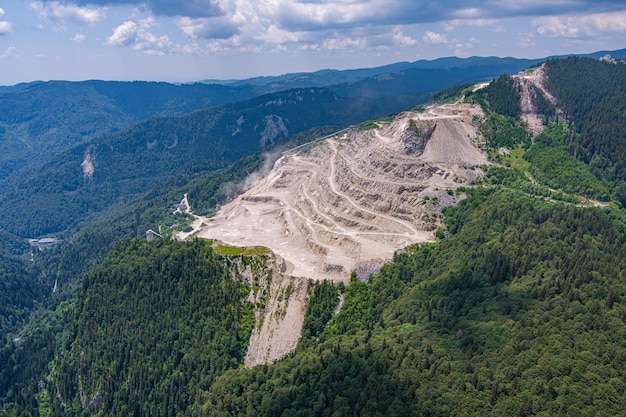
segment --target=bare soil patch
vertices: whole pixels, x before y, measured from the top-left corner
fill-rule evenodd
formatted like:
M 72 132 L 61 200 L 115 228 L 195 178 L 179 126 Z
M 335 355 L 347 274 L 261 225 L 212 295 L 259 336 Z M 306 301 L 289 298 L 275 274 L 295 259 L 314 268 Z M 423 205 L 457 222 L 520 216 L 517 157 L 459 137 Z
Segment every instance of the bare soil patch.
M 424 113 L 403 113 L 393 122 L 375 130 L 363 131 L 352 130 L 280 158 L 265 179 L 242 195 L 220 209 L 216 216 L 208 220 L 198 233 L 198 237 L 215 238 L 236 246 L 267 246 L 287 262 L 295 275 L 315 279 L 346 280 L 357 264 L 369 261 L 390 259 L 396 250 L 411 244 L 433 240 L 433 232 L 440 224 L 436 214 L 440 212 L 442 204 L 454 204 L 457 200 L 452 191 L 483 174 L 477 166 L 488 164 L 487 156 L 474 145 L 479 140 L 477 130 L 472 124 L 472 115 L 481 113 L 479 108 L 465 104 L 429 107 Z M 429 120 L 434 128 L 424 147 L 406 154 L 406 132 L 424 120 Z

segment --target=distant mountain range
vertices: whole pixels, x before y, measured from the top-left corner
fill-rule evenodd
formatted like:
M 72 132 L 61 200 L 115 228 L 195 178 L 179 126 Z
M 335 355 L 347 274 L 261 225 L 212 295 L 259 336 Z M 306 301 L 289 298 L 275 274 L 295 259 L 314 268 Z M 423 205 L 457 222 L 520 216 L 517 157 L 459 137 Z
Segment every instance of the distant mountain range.
M 508 57 L 483 57 L 475 56 L 466 58 L 452 57 L 447 57 L 430 60 L 420 60 L 412 62 L 400 62 L 382 66 L 370 68 L 340 70 L 326 69 L 313 72 L 306 72 L 290 73 L 277 76 L 263 76 L 240 80 L 221 80 L 213 79 L 201 81 L 204 83 L 234 86 L 241 86 L 248 85 L 278 88 L 316 87 L 354 83 L 367 78 L 375 78 L 384 74 L 399 74 L 411 70 L 449 70 L 455 68 L 493 74 L 484 76 L 490 78 L 503 73 L 515 73 L 549 59 L 562 58 L 573 55 L 584 57 L 589 57 L 597 59 L 608 54 L 615 58 L 621 59 L 626 58 L 626 49 L 611 51 L 600 51 L 587 54 L 575 54 L 543 57 L 545 58 L 528 59 Z
M 255 87 L 232 87 L 199 84 L 187 85 L 147 82 L 119 82 L 89 81 L 81 82 L 51 81 L 30 83 L 9 87 L 0 87 L 0 178 L 5 177 L 16 171 L 30 168 L 71 147 L 97 137 L 113 133 L 141 120 L 157 116 L 173 116 L 229 102 L 248 99 L 260 95 Z

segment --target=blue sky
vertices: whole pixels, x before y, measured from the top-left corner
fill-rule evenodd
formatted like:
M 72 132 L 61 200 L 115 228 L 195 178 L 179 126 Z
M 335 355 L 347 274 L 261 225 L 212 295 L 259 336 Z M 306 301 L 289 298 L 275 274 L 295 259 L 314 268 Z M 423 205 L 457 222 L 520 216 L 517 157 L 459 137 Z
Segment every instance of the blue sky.
M 370 67 L 401 61 L 411 61 L 449 56 L 508 56 L 532 58 L 558 54 L 579 53 L 626 48 L 626 1 L 595 0 L 277 0 L 0 0 L 0 85 L 10 85 L 20 82 L 55 79 L 155 80 L 181 82 L 208 79 L 230 79 L 332 68 L 338 69 Z

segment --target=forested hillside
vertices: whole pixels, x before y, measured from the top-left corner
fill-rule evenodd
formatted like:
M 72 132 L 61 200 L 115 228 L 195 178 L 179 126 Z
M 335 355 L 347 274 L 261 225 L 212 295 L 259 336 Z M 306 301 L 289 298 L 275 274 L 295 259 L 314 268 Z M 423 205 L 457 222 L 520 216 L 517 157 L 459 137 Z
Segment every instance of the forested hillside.
M 52 81 L 48 82 L 37 82 L 0 90 L 0 179 L 48 160 L 59 153 L 97 137 L 115 132 L 141 120 L 156 116 L 173 116 L 216 105 L 251 98 L 259 94 L 258 90 L 250 87 L 230 87 L 203 84 L 183 85 L 149 82 L 115 82 L 93 81 L 77 82 Z
M 211 249 L 209 241 L 197 240 L 182 243 L 165 240 L 150 242 L 125 241 L 116 246 L 104 262 L 93 270 L 83 281 L 75 311 L 75 316 L 65 348 L 69 349 L 60 361 L 55 387 L 47 386 L 45 393 L 57 411 L 69 415 L 82 415 L 84 408 L 107 415 L 189 415 L 200 391 L 209 387 L 216 376 L 241 363 L 254 321 L 253 304 L 244 302 L 252 288 L 248 283 L 236 280 L 236 269 L 227 267 L 225 261 Z M 53 396 L 57 391 L 65 404 L 62 408 Z
M 626 146 L 626 123 L 624 123 L 624 115 L 626 111 L 626 65 L 604 61 L 573 57 L 564 60 L 553 60 L 546 62 L 548 86 L 559 99 L 559 104 L 567 114 L 572 129 L 575 134 L 574 139 L 566 142 L 572 154 L 590 166 L 591 171 L 599 178 L 617 182 L 616 196 L 626 208 Z
M 446 211 L 447 237 L 438 243 L 415 248 L 399 255 L 367 284 L 354 280 L 348 285 L 343 308 L 321 335 L 317 343 L 272 366 L 229 371 L 212 385 L 203 415 L 246 415 L 253 409 L 260 415 L 525 415 L 619 415 L 626 406 L 624 393 L 626 388 L 626 308 L 625 303 L 626 239 L 624 233 L 624 214 L 552 203 L 514 191 L 476 188 L 460 206 Z
M 342 99 L 326 89 L 306 89 L 272 94 L 246 101 L 205 109 L 182 116 L 150 119 L 113 135 L 95 140 L 60 154 L 31 174 L 25 175 L 18 180 L 5 181 L 5 191 L 0 200 L 0 227 L 22 237 L 29 237 L 60 233 L 121 200 L 128 202 L 135 196 L 157 187 L 185 166 L 199 163 L 225 165 L 254 152 L 276 141 L 320 125 L 344 126 L 388 111 L 387 103 L 374 100 L 354 99 Z
M 37 302 L 50 292 L 51 288 L 32 278 L 20 263 L 9 258 L 0 259 L 0 334 L 5 335 L 22 325 L 28 317 L 30 312 Z
M 242 187 L 248 175 L 259 170 L 267 160 L 260 151 L 225 167 L 220 164 L 194 164 L 183 169 L 157 189 L 145 192 L 129 203 L 122 202 L 112 206 L 99 215 L 97 219 L 82 224 L 80 231 L 62 244 L 41 252 L 35 251 L 33 261 L 22 275 L 11 275 L 5 283 L 8 315 L 2 317 L 7 338 L 20 338 L 18 343 L 5 339 L 5 344 L 0 347 L 0 362 L 8 365 L 0 369 L 0 403 L 5 407 L 17 407 L 18 413 L 36 408 L 37 383 L 48 371 L 47 365 L 55 359 L 55 350 L 68 336 L 71 308 L 76 299 L 82 277 L 106 258 L 107 254 L 121 239 L 144 239 L 146 229 L 156 229 L 159 221 L 171 214 L 172 207 L 179 202 L 184 193 L 189 192 L 191 205 L 200 212 L 213 210 L 216 204 L 223 203 Z M 266 148 L 267 152 L 274 153 L 276 147 L 285 146 L 292 147 L 330 133 L 328 129 L 320 128 L 305 132 Z M 16 241 L 14 236 L 7 235 L 0 247 L 19 253 L 29 248 L 27 244 L 16 247 L 6 247 L 10 243 Z M 42 306 L 33 313 L 31 295 L 34 283 L 40 287 L 38 301 Z M 55 279 L 59 289 L 53 297 L 49 295 Z M 9 252 L 3 256 L 13 259 Z M 28 304 L 22 306 L 23 300 L 29 300 Z
M 46 274 L 39 276 L 33 272 L 31 259 L 35 259 L 30 254 L 32 249 L 26 240 L 0 229 L 0 334 L 5 342 L 7 336 L 27 322 L 32 311 L 41 302 L 51 294 L 53 280 L 51 282 L 45 278 Z

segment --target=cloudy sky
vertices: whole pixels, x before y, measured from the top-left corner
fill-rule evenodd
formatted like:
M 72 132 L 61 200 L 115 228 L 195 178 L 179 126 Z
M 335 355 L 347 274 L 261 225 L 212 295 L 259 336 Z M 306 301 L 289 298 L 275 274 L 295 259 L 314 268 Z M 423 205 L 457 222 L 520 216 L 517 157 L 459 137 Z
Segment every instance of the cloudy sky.
M 557 54 L 579 53 L 626 48 L 626 2 L 602 0 L 0 0 L 0 85 L 9 85 L 24 81 L 58 79 L 155 80 L 182 82 L 206 79 L 229 79 L 331 68 L 341 69 L 377 66 L 400 61 L 411 61 L 449 56 L 508 56 L 534 58 Z

